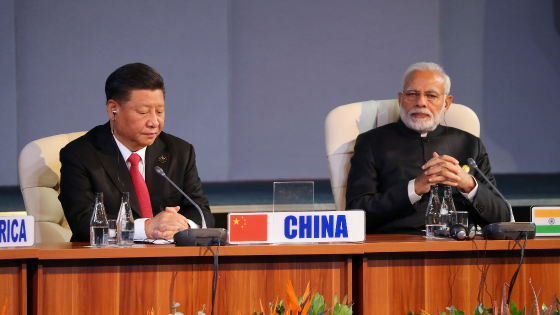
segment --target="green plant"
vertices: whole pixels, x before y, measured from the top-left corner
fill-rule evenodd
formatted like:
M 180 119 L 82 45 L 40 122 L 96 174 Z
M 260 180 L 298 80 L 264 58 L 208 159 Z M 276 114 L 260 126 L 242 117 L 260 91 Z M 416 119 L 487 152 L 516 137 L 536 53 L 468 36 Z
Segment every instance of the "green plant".
M 500 309 L 495 301 L 492 308 L 485 308 L 484 304 L 480 304 L 474 309 L 473 314 L 476 315 L 530 315 L 541 314 L 536 312 L 535 306 L 537 301 L 533 302 L 533 305 L 529 311 L 530 312 L 525 313 L 525 309 L 518 310 L 517 306 L 513 300 L 508 306 L 504 298 Z M 542 315 L 560 315 L 560 300 L 557 299 L 556 293 L 548 307 L 543 303 L 541 307 L 542 311 Z M 445 308 L 449 311 L 449 315 L 467 315 L 463 310 L 458 310 L 453 306 Z M 431 315 L 422 309 L 420 314 L 415 314 L 410 311 L 409 310 L 408 315 Z M 437 315 L 448 315 L 444 312 L 442 313 L 437 313 Z
M 504 304 L 503 311 L 504 312 L 500 312 L 495 302 L 493 308 L 485 308 L 484 304 L 479 304 L 473 311 L 473 315 L 499 315 L 497 314 L 506 315 L 525 315 L 525 309 L 518 310 L 516 304 L 512 301 L 509 306 L 505 305 Z M 445 308 L 450 312 L 448 313 L 444 312 L 436 314 L 440 315 L 466 315 L 465 311 L 458 310 L 453 306 Z M 430 315 L 430 313 L 422 310 L 420 314 L 414 314 L 409 310 L 408 315 Z
M 270 315 L 272 315 L 275 313 L 280 315 L 284 313 L 285 312 L 285 308 L 282 304 L 284 300 L 283 298 L 279 303 L 277 297 L 276 303 L 269 302 L 268 304 L 270 308 Z
M 326 307 L 326 303 L 323 297 L 319 293 L 315 293 L 315 294 L 311 302 L 311 304 L 308 313 L 310 315 L 315 315 L 324 314 Z
M 334 299 L 335 301 L 332 314 L 331 314 L 331 310 L 329 310 L 329 315 L 348 315 L 352 315 L 352 303 L 348 304 L 347 303 L 347 294 L 344 298 L 342 304 L 338 304 L 338 298 L 337 294 L 335 294 Z
M 557 298 L 557 295 L 555 294 L 551 302 L 548 307 L 543 303 L 542 307 L 543 315 L 559 315 L 560 313 L 560 302 Z M 554 307 L 556 307 L 555 311 L 554 308 Z M 528 315 L 532 315 L 534 314 L 530 314 Z
M 475 309 L 473 312 L 474 315 L 492 314 L 492 309 L 490 308 L 486 309 L 483 303 L 480 303 Z

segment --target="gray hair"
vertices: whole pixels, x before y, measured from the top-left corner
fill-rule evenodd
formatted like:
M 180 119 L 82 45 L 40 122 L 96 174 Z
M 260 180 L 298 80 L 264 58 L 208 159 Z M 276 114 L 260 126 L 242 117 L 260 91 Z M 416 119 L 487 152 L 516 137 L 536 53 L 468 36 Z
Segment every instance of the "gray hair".
M 445 80 L 445 94 L 449 95 L 450 91 L 451 82 L 449 76 L 446 74 L 441 66 L 435 63 L 429 62 L 419 62 L 412 65 L 406 70 L 402 79 L 402 84 L 403 90 L 407 79 L 410 74 L 415 71 L 435 71 L 439 72 L 444 76 Z

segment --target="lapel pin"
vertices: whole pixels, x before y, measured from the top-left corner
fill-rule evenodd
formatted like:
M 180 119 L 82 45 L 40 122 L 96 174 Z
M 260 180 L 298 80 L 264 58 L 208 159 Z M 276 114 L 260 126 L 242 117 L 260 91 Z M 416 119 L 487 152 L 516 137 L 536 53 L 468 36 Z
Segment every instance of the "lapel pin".
M 164 155 L 160 155 L 158 158 L 158 161 L 161 163 L 166 163 L 168 161 L 168 157 Z

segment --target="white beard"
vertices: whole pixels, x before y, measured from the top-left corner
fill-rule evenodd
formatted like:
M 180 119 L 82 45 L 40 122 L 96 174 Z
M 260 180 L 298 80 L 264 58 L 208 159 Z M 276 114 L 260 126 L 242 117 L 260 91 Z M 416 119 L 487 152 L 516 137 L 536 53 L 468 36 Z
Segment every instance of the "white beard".
M 445 110 L 445 106 L 442 106 L 440 112 L 436 113 L 435 116 L 430 111 L 426 109 L 416 108 L 411 109 L 408 113 L 405 113 L 401 103 L 400 105 L 400 117 L 408 128 L 415 130 L 422 134 L 435 130 L 444 117 Z M 419 118 L 411 116 L 416 113 L 420 113 L 425 114 L 429 116 L 428 118 Z

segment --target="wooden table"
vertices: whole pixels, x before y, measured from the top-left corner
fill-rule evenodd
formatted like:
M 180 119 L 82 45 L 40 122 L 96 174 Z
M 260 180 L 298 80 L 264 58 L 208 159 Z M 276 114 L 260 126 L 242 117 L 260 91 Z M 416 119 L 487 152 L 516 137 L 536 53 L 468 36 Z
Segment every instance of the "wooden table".
M 196 314 L 205 304 L 208 315 L 211 307 L 211 287 L 213 272 L 213 255 L 204 247 L 176 247 L 172 245 L 136 245 L 132 248 L 103 248 L 97 249 L 84 247 L 85 243 L 68 243 L 46 244 L 35 244 L 38 249 L 38 263 L 34 272 L 34 314 L 145 314 L 152 307 L 161 314 L 171 314 L 169 306 L 174 302 L 180 302 L 179 311 L 185 314 Z M 342 297 L 347 294 L 352 298 L 352 255 L 363 253 L 363 244 L 346 244 L 342 245 L 274 245 L 252 246 L 224 246 L 219 249 L 219 276 L 215 314 L 248 314 L 260 309 L 260 298 L 264 307 L 269 302 L 284 298 L 288 279 L 292 281 L 297 295 L 301 297 L 309 280 L 313 289 L 321 293 L 330 305 L 335 292 Z
M 38 252 L 37 248 L 4 248 L 0 250 L 0 311 L 7 300 L 7 310 L 10 310 L 9 314 L 27 314 L 27 259 L 37 258 Z
M 469 313 L 473 311 L 477 303 L 481 281 L 481 270 L 484 265 L 489 266 L 486 275 L 486 288 L 481 291 L 481 301 L 488 307 L 492 301 L 501 301 L 504 283 L 509 283 L 520 261 L 520 248 L 512 241 L 457 241 L 450 239 L 427 240 L 424 236 L 408 235 L 368 235 L 364 247 L 364 254 L 361 262 L 354 261 L 356 290 L 360 291 L 358 302 L 359 314 L 407 314 L 409 310 L 419 314 L 422 309 L 434 314 L 446 311 L 445 307 L 452 305 Z M 560 293 L 560 238 L 538 238 L 527 242 L 524 259 L 510 299 L 519 306 L 529 308 L 534 300 L 529 282 L 530 278 L 536 291 L 542 289 L 539 298 L 540 306 L 544 302 L 548 305 L 552 299 L 554 293 Z
M 520 250 L 513 241 L 457 241 L 446 239 L 428 240 L 421 236 L 409 235 L 370 235 L 364 244 L 224 246 L 220 248 L 218 288 L 215 309 L 215 314 L 249 314 L 260 308 L 260 298 L 263 303 L 285 298 L 286 282 L 291 279 L 298 296 L 302 295 L 309 280 L 313 290 L 323 295 L 330 307 L 335 293 L 342 297 L 347 294 L 355 301 L 355 314 L 407 314 L 409 309 L 418 314 L 421 309 L 434 313 L 445 311 L 446 306 L 453 305 L 470 313 L 477 305 L 483 265 L 489 266 L 486 275 L 486 286 L 479 297 L 486 306 L 502 297 L 503 283 L 509 283 L 519 262 Z M 145 314 L 152 307 L 161 314 L 171 314 L 169 306 L 174 302 L 180 302 L 179 311 L 185 314 L 196 314 L 205 304 L 209 315 L 213 266 L 212 254 L 204 247 L 176 247 L 172 245 L 136 245 L 131 248 L 87 248 L 85 243 L 40 243 L 31 248 L 0 250 L 0 304 L 7 298 L 11 314 Z M 554 293 L 560 293 L 560 238 L 538 238 L 527 242 L 524 260 L 512 294 L 512 300 L 522 307 L 529 307 L 533 301 L 529 278 L 537 291 L 542 288 L 538 304 L 549 303 Z

